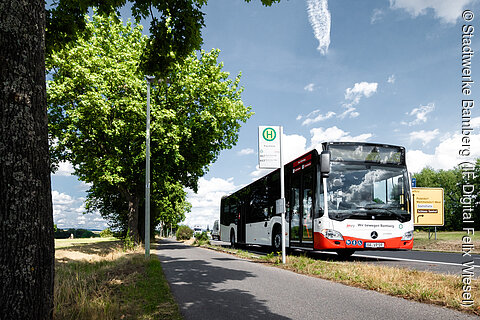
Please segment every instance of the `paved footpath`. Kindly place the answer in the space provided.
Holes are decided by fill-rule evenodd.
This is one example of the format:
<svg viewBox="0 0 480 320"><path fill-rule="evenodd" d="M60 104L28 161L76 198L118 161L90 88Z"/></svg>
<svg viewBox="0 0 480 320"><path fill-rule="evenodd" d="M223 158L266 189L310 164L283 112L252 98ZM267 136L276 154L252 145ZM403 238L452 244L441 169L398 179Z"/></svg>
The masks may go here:
<svg viewBox="0 0 480 320"><path fill-rule="evenodd" d="M421 319L479 319L478 317L431 305L423 304L381 294L377 292L355 288L332 282L302 275L242 259L223 253L201 248L192 247L170 240L162 240L154 251L160 258L164 272L174 295L186 320L195 319L209 320L220 319L299 319L303 320L314 319L386 319L390 320Z"/></svg>

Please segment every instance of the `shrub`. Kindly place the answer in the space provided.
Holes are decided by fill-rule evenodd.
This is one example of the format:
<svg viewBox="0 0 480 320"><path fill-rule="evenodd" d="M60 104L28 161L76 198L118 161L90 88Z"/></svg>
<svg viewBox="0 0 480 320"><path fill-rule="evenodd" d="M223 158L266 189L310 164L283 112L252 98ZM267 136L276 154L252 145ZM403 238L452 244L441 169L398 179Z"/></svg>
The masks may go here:
<svg viewBox="0 0 480 320"><path fill-rule="evenodd" d="M113 232L108 228L100 232L100 237L104 238L113 237Z"/></svg>
<svg viewBox="0 0 480 320"><path fill-rule="evenodd" d="M199 233L198 232L195 236L196 240L201 241L208 241L209 239L207 232L203 231L205 232Z"/></svg>
<svg viewBox="0 0 480 320"><path fill-rule="evenodd" d="M207 232L201 232L203 233L198 233L195 235L196 241L195 239L194 245L199 246L204 245L208 245L210 244L209 239Z"/></svg>
<svg viewBox="0 0 480 320"><path fill-rule="evenodd" d="M180 225L176 233L176 239L179 240L186 240L190 239L193 235L193 230L189 228L189 227L185 225Z"/></svg>

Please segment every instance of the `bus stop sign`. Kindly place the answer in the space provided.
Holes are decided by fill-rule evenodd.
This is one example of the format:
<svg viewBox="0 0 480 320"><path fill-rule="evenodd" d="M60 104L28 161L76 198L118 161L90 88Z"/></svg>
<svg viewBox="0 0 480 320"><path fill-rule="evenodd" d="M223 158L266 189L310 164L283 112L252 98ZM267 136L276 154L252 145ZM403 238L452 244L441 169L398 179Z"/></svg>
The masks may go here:
<svg viewBox="0 0 480 320"><path fill-rule="evenodd" d="M258 126L259 156L259 168L266 169L273 169L280 168L281 164L281 141L280 126Z"/></svg>

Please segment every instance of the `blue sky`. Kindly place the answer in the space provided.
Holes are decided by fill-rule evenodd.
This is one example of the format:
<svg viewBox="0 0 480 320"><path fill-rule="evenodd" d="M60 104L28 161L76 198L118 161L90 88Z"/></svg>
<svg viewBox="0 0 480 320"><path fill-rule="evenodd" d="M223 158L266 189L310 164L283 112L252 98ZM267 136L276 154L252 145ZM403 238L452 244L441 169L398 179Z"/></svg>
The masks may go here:
<svg viewBox="0 0 480 320"><path fill-rule="evenodd" d="M348 0L339 1L311 0L284 1L271 7L263 7L258 0L248 4L241 0L210 0L204 9L206 26L203 30L204 49L219 48L225 71L235 75L242 71L243 100L256 114L241 128L237 146L223 152L204 177L199 180L199 193L189 192L189 201L193 204L192 212L187 214L186 225L211 226L218 217L220 198L268 172L258 169L257 140L257 127L261 125L282 125L284 129L284 149L287 159L292 159L325 141L363 141L402 145L407 148L407 160L410 171L417 172L427 165L437 169L450 169L461 160L457 155L461 144L461 100L465 98L461 91L461 75L462 25L469 24L462 19L462 10L469 9L478 14L471 23L475 26L480 17L480 5L478 0L443 1L425 0L368 1ZM55 222L61 227L88 227L105 228L107 223L95 214L82 215L86 187L70 174L72 169L66 163L60 172L52 177ZM472 159L480 156L480 112L477 107L472 109ZM477 61L473 56L472 78L476 79ZM479 91L474 84L470 98L476 100ZM479 48L473 36L473 50Z"/></svg>

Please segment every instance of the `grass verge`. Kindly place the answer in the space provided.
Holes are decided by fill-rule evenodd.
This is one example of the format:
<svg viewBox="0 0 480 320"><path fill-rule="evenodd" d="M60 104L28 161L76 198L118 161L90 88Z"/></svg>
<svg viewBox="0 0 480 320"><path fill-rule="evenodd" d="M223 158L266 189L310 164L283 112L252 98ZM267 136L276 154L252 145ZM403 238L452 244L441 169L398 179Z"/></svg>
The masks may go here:
<svg viewBox="0 0 480 320"><path fill-rule="evenodd" d="M427 232L423 231L415 231L414 236L414 250L442 251L443 252L462 252L462 237L466 235L466 232L458 231L451 231L447 232L441 231L437 232L437 240L435 240L435 235L433 231L430 234L430 240ZM474 246L472 253L480 254L480 234L475 234L473 235L469 235L472 239Z"/></svg>
<svg viewBox="0 0 480 320"><path fill-rule="evenodd" d="M480 315L480 302L477 298L472 308L465 308L461 307L463 283L461 277L453 275L446 275L423 271L392 267L344 261L329 261L313 259L302 255L298 256L288 255L284 266L281 262L281 255L268 254L267 256L259 256L243 250L220 247L211 245L203 247L236 255L246 259L271 265L298 273L338 282L348 285L371 290L420 302L438 305L465 312ZM474 297L480 297L480 287L476 279L472 284L471 294Z"/></svg>
<svg viewBox="0 0 480 320"><path fill-rule="evenodd" d="M56 261L55 289L54 294L55 305L54 314L55 319L182 319L179 309L171 293L167 282L164 277L160 261L153 257L149 260L145 260L142 248L124 252L121 244L117 241L93 242L88 244L74 245L56 251L56 256L60 256Z"/></svg>

